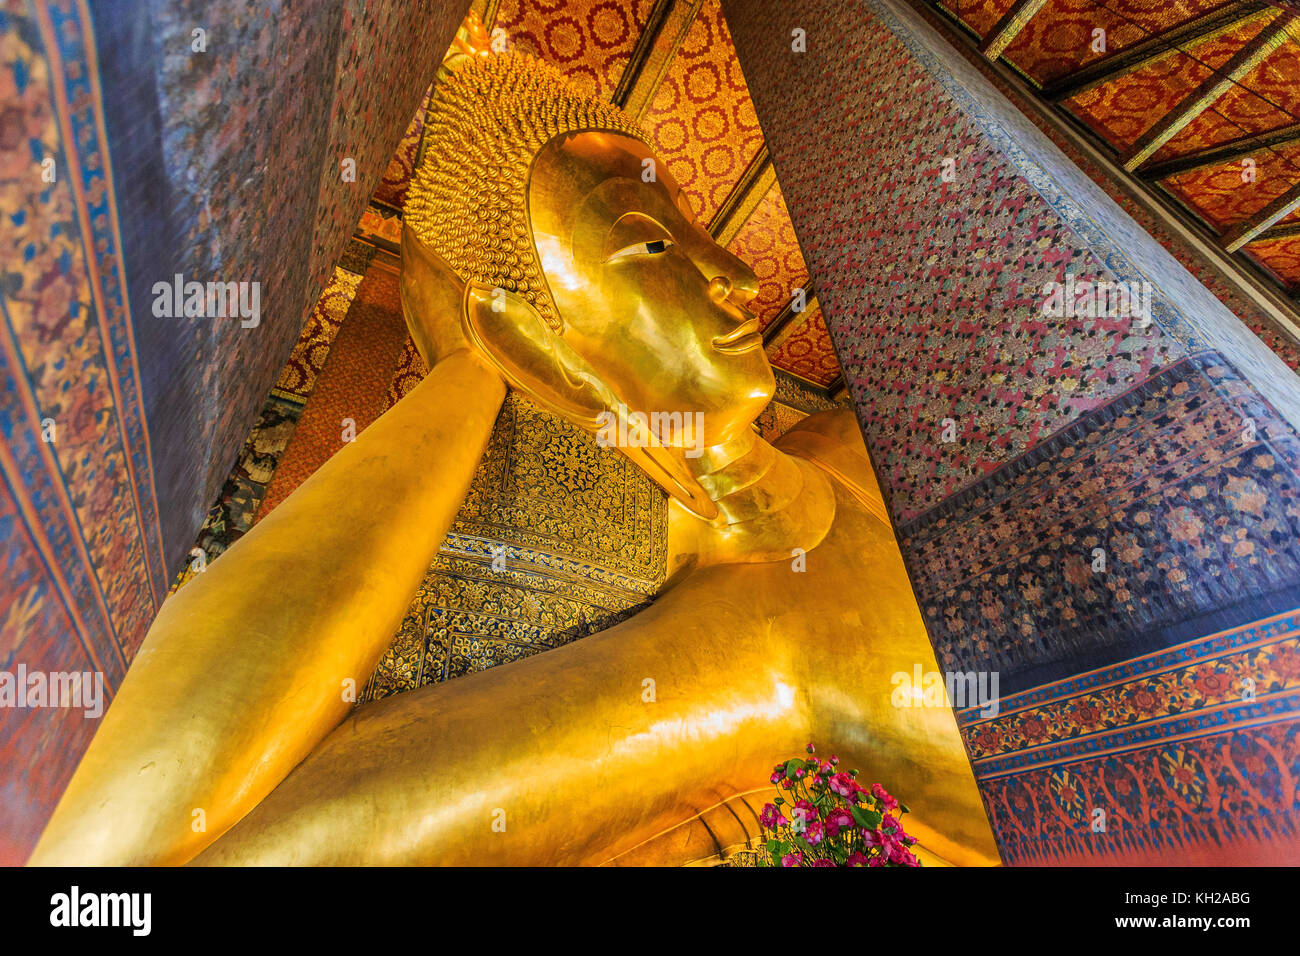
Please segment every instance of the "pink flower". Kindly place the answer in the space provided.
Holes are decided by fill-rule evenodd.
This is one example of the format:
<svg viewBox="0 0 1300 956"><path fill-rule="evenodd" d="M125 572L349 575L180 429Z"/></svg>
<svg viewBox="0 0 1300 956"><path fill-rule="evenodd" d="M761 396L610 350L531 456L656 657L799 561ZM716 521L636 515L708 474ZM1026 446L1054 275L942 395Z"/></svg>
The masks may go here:
<svg viewBox="0 0 1300 956"><path fill-rule="evenodd" d="M874 783L871 788L871 793L889 810L893 810L898 808L898 801L883 789L880 783Z"/></svg>
<svg viewBox="0 0 1300 956"><path fill-rule="evenodd" d="M835 863L832 860L820 858L812 862L811 866L816 867L835 867Z"/></svg>
<svg viewBox="0 0 1300 956"><path fill-rule="evenodd" d="M806 746L806 751L811 754L815 752L815 745L811 742Z"/></svg>
<svg viewBox="0 0 1300 956"><path fill-rule="evenodd" d="M775 805L771 803L766 803L763 808L760 815L760 822L766 829L774 829L780 826L786 825L788 821L783 816Z"/></svg>
<svg viewBox="0 0 1300 956"><path fill-rule="evenodd" d="M852 816L848 811L842 808L836 808L827 815L825 822L826 832L833 838L837 837L842 829L852 829L854 822Z"/></svg>
<svg viewBox="0 0 1300 956"><path fill-rule="evenodd" d="M888 858L890 863L912 867L919 867L919 862L913 854L900 844L894 844L889 851Z"/></svg>
<svg viewBox="0 0 1300 956"><path fill-rule="evenodd" d="M820 766L819 770L822 775L829 777L834 773L834 767L829 761L823 761Z"/></svg>
<svg viewBox="0 0 1300 956"><path fill-rule="evenodd" d="M803 836L806 841L811 845L815 846L822 842L824 835L824 824L819 820L814 819L813 821L807 824Z"/></svg>
<svg viewBox="0 0 1300 956"><path fill-rule="evenodd" d="M770 781L773 785L779 783L784 777L784 768L779 768L773 772L770 778Z"/></svg>
<svg viewBox="0 0 1300 956"><path fill-rule="evenodd" d="M883 857L877 856L872 856L868 861L867 865L870 867L875 867L884 866L886 861Z"/></svg>
<svg viewBox="0 0 1300 956"><path fill-rule="evenodd" d="M850 867L868 866L872 865L867 856L857 851L855 851L848 856L845 864Z"/></svg>
<svg viewBox="0 0 1300 956"><path fill-rule="evenodd" d="M841 772L833 775L828 782L830 788L839 795L846 797L852 796L855 791L854 788L855 781L846 773Z"/></svg>
<svg viewBox="0 0 1300 956"><path fill-rule="evenodd" d="M782 859L782 867L796 867L801 865L803 861L803 856L801 852L796 851L785 855Z"/></svg>
<svg viewBox="0 0 1300 956"><path fill-rule="evenodd" d="M905 845L910 842L915 842L915 839L909 836L902 827L901 821L893 817L886 815L882 821L881 828L889 840Z"/></svg>

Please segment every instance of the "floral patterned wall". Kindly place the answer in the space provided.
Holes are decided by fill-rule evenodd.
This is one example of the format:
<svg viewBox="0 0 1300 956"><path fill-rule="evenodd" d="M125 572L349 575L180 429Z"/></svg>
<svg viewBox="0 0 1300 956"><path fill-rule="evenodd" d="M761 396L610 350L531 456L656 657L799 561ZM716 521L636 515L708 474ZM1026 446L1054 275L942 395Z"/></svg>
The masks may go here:
<svg viewBox="0 0 1300 956"><path fill-rule="evenodd" d="M727 0L725 11L846 378L942 669L1000 675L1000 712L958 705L957 716L1003 857L1009 863L1284 862L1300 853L1300 805L1292 781L1300 768L1300 378L932 28L896 0L827 0L796 11L761 0ZM1045 307L1047 285L1070 275L1148 282L1154 295L1149 322L1134 314L1055 313ZM794 26L807 29L807 52L794 53L789 38ZM980 16L978 4L961 4L964 18ZM803 103L834 103L832 110L797 109Z"/></svg>
<svg viewBox="0 0 1300 956"><path fill-rule="evenodd" d="M101 674L106 706L224 483L261 408L464 14L452 2L134 2L71 0L4 0L0 5L0 302L0 457L4 579L0 591L0 670L83 675L88 687ZM30 850L96 725L79 710L5 708L0 714L0 863L21 863ZM166 314L153 287L180 274L184 281L243 283L245 313Z"/></svg>

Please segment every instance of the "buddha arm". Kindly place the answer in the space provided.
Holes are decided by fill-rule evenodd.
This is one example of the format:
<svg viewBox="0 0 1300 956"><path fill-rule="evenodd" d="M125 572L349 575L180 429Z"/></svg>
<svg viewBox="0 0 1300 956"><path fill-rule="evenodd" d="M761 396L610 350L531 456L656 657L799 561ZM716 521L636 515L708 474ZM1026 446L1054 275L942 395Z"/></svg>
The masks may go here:
<svg viewBox="0 0 1300 956"><path fill-rule="evenodd" d="M461 505L506 390L498 374L462 350L442 359L417 388L333 457L224 555L165 602L33 854L32 864L180 864L189 859L258 804L351 709L346 682L359 690L399 626L403 614Z"/></svg>
<svg viewBox="0 0 1300 956"><path fill-rule="evenodd" d="M532 865L601 863L727 797L737 782L762 783L775 762L802 748L808 732L806 711L791 686L785 642L745 607L749 602L725 587L726 573L710 568L691 575L669 594L627 622L581 641L496 668L365 704L329 737L260 805L194 861L212 865L500 864Z"/></svg>

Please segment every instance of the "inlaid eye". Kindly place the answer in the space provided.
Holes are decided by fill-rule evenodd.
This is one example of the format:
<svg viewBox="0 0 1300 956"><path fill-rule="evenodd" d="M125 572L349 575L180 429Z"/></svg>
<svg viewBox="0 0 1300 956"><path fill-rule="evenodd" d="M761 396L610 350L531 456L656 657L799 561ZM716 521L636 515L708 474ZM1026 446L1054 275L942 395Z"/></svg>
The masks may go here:
<svg viewBox="0 0 1300 956"><path fill-rule="evenodd" d="M656 239L627 246L619 250L608 257L607 261L638 255L652 255L664 252L675 243L670 239Z"/></svg>
<svg viewBox="0 0 1300 956"><path fill-rule="evenodd" d="M611 228L605 243L605 262L637 256L651 256L663 253L676 244L671 233L662 223L642 213L632 212L621 217Z"/></svg>

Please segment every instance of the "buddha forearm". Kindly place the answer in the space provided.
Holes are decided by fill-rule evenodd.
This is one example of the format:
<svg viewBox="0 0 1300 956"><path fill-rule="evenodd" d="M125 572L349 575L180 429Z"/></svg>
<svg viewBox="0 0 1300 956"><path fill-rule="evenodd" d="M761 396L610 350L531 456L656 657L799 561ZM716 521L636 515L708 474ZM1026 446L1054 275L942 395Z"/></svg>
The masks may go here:
<svg viewBox="0 0 1300 956"><path fill-rule="evenodd" d="M32 856L32 864L177 864L185 862L247 813L342 719L389 642L462 502L506 390L498 375L464 351L440 361L420 386L338 453L231 549L165 603Z"/></svg>
<svg viewBox="0 0 1300 956"><path fill-rule="evenodd" d="M575 643L477 674L366 703L326 739L266 800L193 862L202 865L509 865L598 864L736 792L763 783L775 761L807 741L805 716L798 697L782 680L792 667L778 639L738 602L716 595L710 585L721 578L704 571L629 621Z"/></svg>

